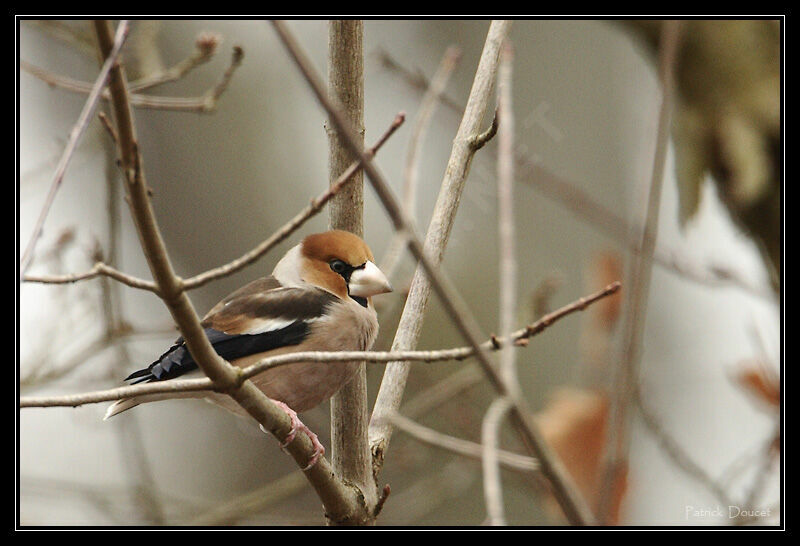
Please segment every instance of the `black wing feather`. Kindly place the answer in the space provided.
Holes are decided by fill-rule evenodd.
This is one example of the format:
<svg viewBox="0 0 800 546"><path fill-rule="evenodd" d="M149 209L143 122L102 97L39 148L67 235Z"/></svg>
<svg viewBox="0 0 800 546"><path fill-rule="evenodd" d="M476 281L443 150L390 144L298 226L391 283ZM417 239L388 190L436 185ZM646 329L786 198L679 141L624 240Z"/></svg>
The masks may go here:
<svg viewBox="0 0 800 546"><path fill-rule="evenodd" d="M309 322L298 320L285 327L257 334L227 334L211 328L205 328L205 333L217 354L228 361L286 346L296 345L302 342L309 334ZM135 380L132 384L144 382L161 381L176 378L198 368L183 340L179 338L173 346L148 367L130 374L125 381Z"/></svg>

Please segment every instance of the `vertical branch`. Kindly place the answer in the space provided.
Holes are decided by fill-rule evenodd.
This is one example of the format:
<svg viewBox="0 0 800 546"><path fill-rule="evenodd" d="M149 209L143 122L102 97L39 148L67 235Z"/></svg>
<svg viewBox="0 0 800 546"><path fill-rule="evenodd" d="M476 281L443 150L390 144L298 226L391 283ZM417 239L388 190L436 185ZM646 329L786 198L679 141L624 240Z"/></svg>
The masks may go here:
<svg viewBox="0 0 800 546"><path fill-rule="evenodd" d="M500 64L498 74L498 147L498 210L500 301L499 318L499 333L503 339L508 339L513 327L516 296L516 255L514 245L513 189L514 180L513 159L514 131L511 82L513 54L510 42L507 38L500 53ZM511 407L507 398L497 398L488 409L484 418L482 428L483 455L482 460L485 503L487 508L488 524L493 526L506 525L499 465L497 459L498 439L503 417ZM515 366L515 351L512 344L506 342L500 350L500 375L516 399L521 397Z"/></svg>
<svg viewBox="0 0 800 546"><path fill-rule="evenodd" d="M359 148L357 136L344 117L329 99L324 86L305 53L283 23L273 20L273 26L309 84L317 99L325 108L351 151L359 156L363 163L365 173L396 230L406 235L409 250L422 266L418 273L424 274L431 288L435 291L452 322L468 343L490 384L500 396L510 397L511 393L500 376L481 344L480 327L465 303L458 294L449 278L440 269L415 232L412 223L395 198L387 181L371 161L371 157ZM568 520L575 525L592 524L594 518L561 462L546 443L532 420L530 411L522 399L510 398L510 417L528 451L538 457L542 471L552 489L555 498ZM460 156L464 161L457 161L446 177L450 178L454 170L459 170L462 178L467 174L470 161L476 149L484 144L488 136L471 134L463 142L457 141L454 147L466 146ZM510 25L509 21L493 21L487 41L495 41L496 52ZM487 72L480 72L480 66L476 79L487 76ZM497 52L489 65L496 66ZM380 454L373 449L373 454L378 459ZM492 77L487 82L491 88Z"/></svg>
<svg viewBox="0 0 800 546"><path fill-rule="evenodd" d="M129 477L132 488L132 497L141 508L147 522L151 524L162 525L166 523L164 507L160 497L156 480L145 449L138 415L131 415L130 419L122 420L116 428L120 454L127 465L126 473ZM107 249L102 259L119 267L120 217L118 205L120 201L119 169L116 163L116 150L110 140L106 140L104 148L106 159L106 167ZM105 333L106 340L110 342L124 326L125 314L123 300L120 293L120 284L103 277L101 284ZM116 364L111 368L122 377L126 375L122 372L131 361L127 343L123 341L113 347L113 360Z"/></svg>
<svg viewBox="0 0 800 546"><path fill-rule="evenodd" d="M157 287L157 291L176 323L194 360L206 376L213 382L215 389L228 394L251 416L280 440L286 440L292 427L289 416L250 381L242 380L240 372L220 357L211 345L192 304L185 291L183 280L175 274L150 201L149 190L142 167L127 81L123 67L115 62L110 73L109 90L117 131L117 140L125 182L126 195L143 251ZM363 511L363 504L353 490L335 477L329 462L322 457L312 468L305 470L305 475L322 501L328 518L338 521L358 519ZM305 467L313 448L308 435L300 434L285 448L301 468ZM112 49L113 43L110 21L97 19L94 24L102 54L107 58Z"/></svg>
<svg viewBox="0 0 800 546"><path fill-rule="evenodd" d="M339 105L342 111L360 136L362 149L364 138L363 22L358 20L335 20L328 23L328 90L330 98ZM331 229L339 229L349 231L359 236L363 236L363 170L353 176L351 183L336 195L329 204L330 216L329 225ZM357 159L342 142L341 135L328 123L326 127L329 145L329 180L331 184Z"/></svg>
<svg viewBox="0 0 800 546"><path fill-rule="evenodd" d="M513 152L514 148L514 125L512 101L512 71L513 51L510 42L506 41L502 50L498 79L499 106L498 117L498 201L499 267L500 292L499 296L500 308L499 334L505 338L513 331L515 311L517 276L513 206L514 166ZM512 346L507 345L501 349L500 358L501 375L510 388L518 389L514 358L515 352Z"/></svg>
<svg viewBox="0 0 800 546"><path fill-rule="evenodd" d="M481 458L483 474L483 481L484 495L487 512L487 524L493 526L505 526L506 524L503 501L498 450L498 440L501 422L510 407L509 399L503 398L497 398L490 406L483 419L481 440L482 446L482 454Z"/></svg>
<svg viewBox="0 0 800 546"><path fill-rule="evenodd" d="M440 190L424 243L424 251L434 268L441 263L454 221L460 199L476 148L473 143L474 136L479 134L488 106L496 74L500 47L511 26L509 21L493 21L488 32L484 47L461 123L457 132ZM409 362L393 362L387 365L375 405L370 425L370 440L376 471L380 470L392 435L393 425L386 417L397 412L401 403L409 371ZM431 285L425 274L425 267L419 266L414 276L391 350L407 350L416 348L422 329L423 319L431 292Z"/></svg>
<svg viewBox="0 0 800 546"><path fill-rule="evenodd" d="M366 506L374 506L377 500L377 493L372 473L371 458L368 441L368 419L366 365L361 362L352 380L342 387L331 399L331 463L338 476L347 482L356 485L364 496ZM340 105L341 111L355 129L359 138L359 147L363 149L364 141L363 22L359 20L333 20L328 23L328 93L331 100ZM359 171L349 185L330 201L329 228L349 231L363 237L363 171ZM341 174L356 158L343 142L339 132L328 124L329 160L329 180L332 185Z"/></svg>
<svg viewBox="0 0 800 546"><path fill-rule="evenodd" d="M629 277L631 285L626 316L624 339L624 354L616 374L608 441L602 479L601 497L598 508L599 521L606 521L610 507L610 492L617 476L617 471L627 457L626 452L629 446L630 410L633 404L642 349L644 326L646 320L647 302L654 258L665 164L670 132L670 122L674 96L674 77L680 33L680 21L670 20L663 23L659 53L659 73L662 89L662 99L659 111L655 148L644 227Z"/></svg>

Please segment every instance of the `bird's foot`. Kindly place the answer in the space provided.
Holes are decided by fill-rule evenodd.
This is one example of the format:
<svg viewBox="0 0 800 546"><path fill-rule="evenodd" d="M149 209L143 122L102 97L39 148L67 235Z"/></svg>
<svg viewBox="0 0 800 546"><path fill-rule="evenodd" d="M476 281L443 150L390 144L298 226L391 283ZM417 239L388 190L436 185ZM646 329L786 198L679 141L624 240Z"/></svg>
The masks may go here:
<svg viewBox="0 0 800 546"><path fill-rule="evenodd" d="M294 440L298 431L304 431L311 441L314 448L314 453L309 460L307 466L302 470L307 471L316 464L320 457L325 454L325 449L319 440L316 434L309 429L299 418L296 412L283 402L277 400L273 400L274 403L284 410L291 420L292 427L289 433L285 438L280 447L285 450ZM262 431L267 432L264 428L260 425Z"/></svg>

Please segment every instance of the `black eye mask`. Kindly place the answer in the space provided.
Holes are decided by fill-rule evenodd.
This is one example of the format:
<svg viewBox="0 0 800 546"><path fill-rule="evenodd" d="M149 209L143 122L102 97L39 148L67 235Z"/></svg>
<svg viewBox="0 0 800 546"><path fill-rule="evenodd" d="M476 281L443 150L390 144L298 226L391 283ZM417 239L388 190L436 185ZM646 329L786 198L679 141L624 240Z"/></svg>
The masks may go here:
<svg viewBox="0 0 800 546"><path fill-rule="evenodd" d="M367 308L368 304L367 299L363 297L354 296L349 294L349 286L350 278L353 272L358 269L365 269L366 263L356 267L352 266L341 260L335 259L328 263L331 269L331 270L343 277L346 283L348 291L348 295L363 307Z"/></svg>

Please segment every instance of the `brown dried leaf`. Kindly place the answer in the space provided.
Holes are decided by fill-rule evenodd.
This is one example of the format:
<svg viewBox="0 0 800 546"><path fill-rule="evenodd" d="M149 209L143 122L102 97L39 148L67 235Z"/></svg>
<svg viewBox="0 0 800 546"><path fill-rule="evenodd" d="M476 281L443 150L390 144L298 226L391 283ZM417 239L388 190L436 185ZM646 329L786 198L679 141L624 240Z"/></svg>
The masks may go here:
<svg viewBox="0 0 800 546"><path fill-rule="evenodd" d="M780 384L778 376L761 361L757 360L752 360L741 365L735 376L735 381L747 392L762 402L766 403L769 407L777 410L780 405Z"/></svg>
<svg viewBox="0 0 800 546"><path fill-rule="evenodd" d="M536 418L545 439L561 460L590 506L596 509L601 497L602 469L603 450L606 443L607 424L609 411L609 403L608 396L602 392L572 388L562 388L557 391L549 404ZM618 523L621 505L627 485L627 466L618 470L612 491L608 522L613 525Z"/></svg>

